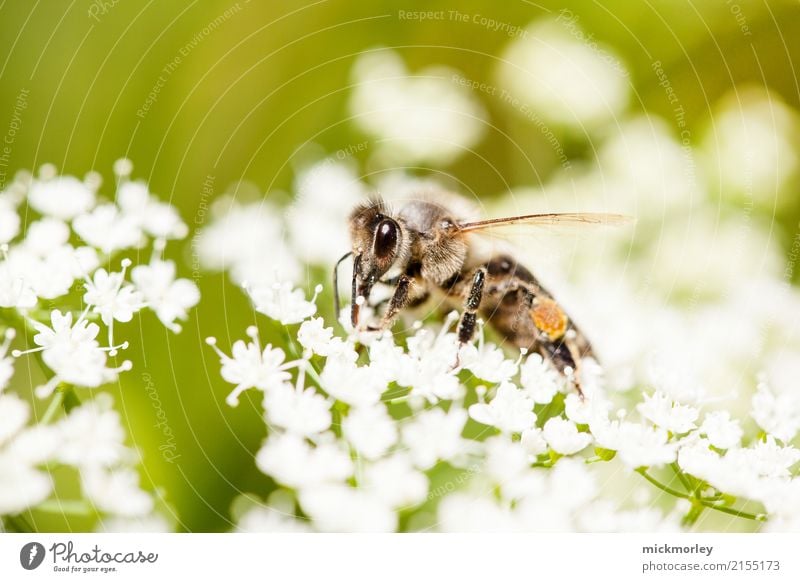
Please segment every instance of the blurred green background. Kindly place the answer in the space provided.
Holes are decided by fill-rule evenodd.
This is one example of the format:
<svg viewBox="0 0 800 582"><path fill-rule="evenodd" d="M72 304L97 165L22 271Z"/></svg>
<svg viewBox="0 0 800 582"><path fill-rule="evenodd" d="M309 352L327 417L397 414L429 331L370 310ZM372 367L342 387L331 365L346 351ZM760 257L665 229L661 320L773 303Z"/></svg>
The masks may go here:
<svg viewBox="0 0 800 582"><path fill-rule="evenodd" d="M452 10L454 2L244 1L173 2L14 0L0 3L0 126L8 127L20 91L29 92L6 171L35 168L48 161L79 177L92 168L110 180L112 162L123 155L135 161L134 177L147 179L153 191L176 205L191 228L203 225L206 205L242 179L255 183L262 192L290 191L299 150L314 142L330 153L366 139L347 119L351 67L359 52L377 46L395 47L412 71L436 63L458 68L467 78L491 82L499 55L512 39L507 34L448 19L424 22L398 18L398 10ZM111 388L133 441L144 453L143 477L146 487L162 486L182 531L229 530L229 504L240 492L268 493L271 484L252 462L265 432L255 397L232 410L223 403L229 387L220 379L218 362L202 340L212 334L226 347L256 320L246 298L219 274L198 277L203 299L179 335L170 334L148 313L126 328L135 368ZM768 87L793 108L800 106L794 59L800 58L800 10L797 2L654 1L566 2L509 0L504 2L461 1L456 8L463 13L478 13L519 26L567 8L577 16L584 31L619 54L631 73L633 111L650 111L672 120L672 109L650 65L659 59L683 103L690 128L707 123L716 99L744 83ZM491 196L516 186L535 185L559 165L542 136L503 111L498 100L482 99L493 123L525 148L517 151L499 132L490 132L474 151L446 168L470 189ZM146 386L151 382L175 439L177 458L170 464L158 451L165 442ZM800 205L794 204L776 218L785 228L784 243L788 243L800 216ZM82 525L36 514L30 516L40 530L76 529ZM192 276L189 240L170 247L185 276ZM591 144L579 139L565 144L572 159L591 156ZM538 176L532 175L524 155L535 160ZM742 35L740 13L752 34ZM204 182L214 192L204 197Z"/></svg>

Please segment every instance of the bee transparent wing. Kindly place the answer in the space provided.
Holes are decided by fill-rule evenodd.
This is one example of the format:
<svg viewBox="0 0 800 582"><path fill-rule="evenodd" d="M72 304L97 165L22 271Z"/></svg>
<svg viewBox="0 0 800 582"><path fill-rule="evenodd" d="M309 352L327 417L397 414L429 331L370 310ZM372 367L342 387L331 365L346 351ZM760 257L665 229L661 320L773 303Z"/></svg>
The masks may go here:
<svg viewBox="0 0 800 582"><path fill-rule="evenodd" d="M563 213L542 213L491 219L474 222L461 223L458 229L463 232L480 231L504 226L517 225L540 226L569 226L592 225L617 226L633 223L633 219L626 215L610 213L578 212L567 212Z"/></svg>

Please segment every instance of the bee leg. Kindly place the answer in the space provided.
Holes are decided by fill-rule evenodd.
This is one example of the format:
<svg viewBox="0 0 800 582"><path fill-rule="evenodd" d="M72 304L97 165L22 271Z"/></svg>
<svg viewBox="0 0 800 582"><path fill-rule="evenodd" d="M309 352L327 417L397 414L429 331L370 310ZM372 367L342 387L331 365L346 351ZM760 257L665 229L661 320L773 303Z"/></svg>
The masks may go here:
<svg viewBox="0 0 800 582"><path fill-rule="evenodd" d="M400 281L401 275L393 277L379 281L380 284L392 287L396 287ZM381 299L376 303L371 305L372 309L379 310L389 303L392 297L386 297Z"/></svg>
<svg viewBox="0 0 800 582"><path fill-rule="evenodd" d="M459 344L459 348L469 342L473 338L477 322L477 312L480 306L483 296L484 286L488 270L484 267L480 267L474 273L469 291L466 297L464 305L464 311L458 325L457 333ZM453 366L454 369L460 366L460 348Z"/></svg>
<svg viewBox="0 0 800 582"><path fill-rule="evenodd" d="M379 326L372 326L368 327L368 331L378 331L390 328L398 314L410 302L410 290L412 282L411 278L402 274L399 278L393 294L391 298L387 309L382 318Z"/></svg>
<svg viewBox="0 0 800 582"><path fill-rule="evenodd" d="M581 387L580 376L580 355L574 342L569 338L563 338L555 342L547 341L541 341L539 351L543 358L549 360L558 371L563 375L572 380L574 386L582 401L585 397Z"/></svg>
<svg viewBox="0 0 800 582"><path fill-rule="evenodd" d="M585 395L582 389L581 380L582 359L581 355L581 351L578 346L573 337L570 337L571 332L574 337L574 331L568 331L564 343L568 350L574 362L574 372L573 381L576 389L582 401Z"/></svg>

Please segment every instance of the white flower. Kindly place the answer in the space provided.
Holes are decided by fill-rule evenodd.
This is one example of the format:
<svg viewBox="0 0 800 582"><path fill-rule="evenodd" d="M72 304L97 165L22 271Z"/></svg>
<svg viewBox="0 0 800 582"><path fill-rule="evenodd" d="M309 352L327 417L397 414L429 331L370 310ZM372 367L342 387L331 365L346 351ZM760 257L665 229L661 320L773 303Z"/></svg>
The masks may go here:
<svg viewBox="0 0 800 582"><path fill-rule="evenodd" d="M586 126L597 126L616 117L627 104L628 96L627 73L616 56L607 48L577 40L585 35L573 20L565 18L563 14L555 20L538 22L528 28L527 33L511 44L500 60L499 78L509 97L504 100L530 121L541 123L540 116L545 122L565 125L583 131Z"/></svg>
<svg viewBox="0 0 800 582"><path fill-rule="evenodd" d="M707 412L699 431L700 433L705 435L712 445L720 449L730 449L739 445L743 433L738 420L732 420L728 411Z"/></svg>
<svg viewBox="0 0 800 582"><path fill-rule="evenodd" d="M464 533L464 532L485 533L497 532L506 533L515 529L517 525L510 510L505 507L500 507L492 498L464 492L456 492L445 497L439 504L437 514L437 520L440 531Z"/></svg>
<svg viewBox="0 0 800 582"><path fill-rule="evenodd" d="M232 280L241 285L246 282L255 287L267 286L278 280L295 280L301 272L297 259L282 237L281 210L265 201L260 201L247 204L239 204L231 197L223 197L212 205L212 212L216 215L211 223L203 228L196 237L197 251L203 266L210 269L229 271Z"/></svg>
<svg viewBox="0 0 800 582"><path fill-rule="evenodd" d="M590 428L596 443L602 448L617 451L619 457L630 469L636 469L640 467L657 466L670 463L675 460L677 447L674 443L669 443L667 430L657 427L650 427L637 423L604 420L593 423Z"/></svg>
<svg viewBox="0 0 800 582"><path fill-rule="evenodd" d="M38 257L46 257L51 253L62 247L68 243L70 232L69 227L63 221L52 218L44 218L30 224L27 228L25 238L21 245L25 250Z"/></svg>
<svg viewBox="0 0 800 582"><path fill-rule="evenodd" d="M573 392L567 395L565 399L565 413L568 418L578 424L590 424L597 419L606 419L612 403L599 391L589 395L587 390L583 398L577 394Z"/></svg>
<svg viewBox="0 0 800 582"><path fill-rule="evenodd" d="M19 233L21 220L15 205L5 196L0 196L0 244L9 242Z"/></svg>
<svg viewBox="0 0 800 582"><path fill-rule="evenodd" d="M260 470L286 486L299 489L335 482L342 482L353 473L353 465L348 453L335 443L323 442L314 447L308 444L302 437L290 433L271 435L256 455L256 464Z"/></svg>
<svg viewBox="0 0 800 582"><path fill-rule="evenodd" d="M299 391L287 383L280 383L269 387L264 398L264 407L267 421L292 433L309 437L324 431L330 428L332 418L330 410L330 403L321 395L310 389Z"/></svg>
<svg viewBox="0 0 800 582"><path fill-rule="evenodd" d="M764 442L760 442L751 448L732 448L723 456L710 449L708 439L695 439L682 446L678 455L678 463L683 470L706 481L719 490L731 495L740 496L763 502L772 510L781 496L782 484L787 483L790 475L790 467L800 460L800 451L791 447L779 447L771 436Z"/></svg>
<svg viewBox="0 0 800 582"><path fill-rule="evenodd" d="M130 459L130 452L124 445L125 433L120 421L119 414L111 408L110 398L99 395L95 400L72 410L58 425L60 443L56 453L60 462L79 467L111 467Z"/></svg>
<svg viewBox="0 0 800 582"><path fill-rule="evenodd" d="M26 402L13 395L0 395L0 418L2 421L0 424L0 447L22 429L26 424L30 414L29 408Z"/></svg>
<svg viewBox="0 0 800 582"><path fill-rule="evenodd" d="M369 406L378 402L382 393L387 387L386 380L382 374L377 373L376 369L370 366L359 367L348 354L329 357L321 374L322 386L325 391L336 399L356 407Z"/></svg>
<svg viewBox="0 0 800 582"><path fill-rule="evenodd" d="M342 353L346 348L342 339L333 336L333 328L325 327L323 318L316 317L306 320L301 325L297 333L298 342L305 348L318 355L326 357L333 355Z"/></svg>
<svg viewBox="0 0 800 582"><path fill-rule="evenodd" d="M676 521L667 519L658 509L650 507L628 510L622 509L609 500L597 500L581 510L577 516L580 529L587 532L608 533L614 532L629 533L678 532L680 530Z"/></svg>
<svg viewBox="0 0 800 582"><path fill-rule="evenodd" d="M78 215L73 222L73 229L86 242L106 254L110 254L116 251L140 246L143 241L142 231L132 218L124 214L113 204L105 204L97 207L89 213Z"/></svg>
<svg viewBox="0 0 800 582"><path fill-rule="evenodd" d="M563 379L549 362L544 361L541 355L533 353L527 356L520 369L520 382L535 403L540 404L547 404L551 402L553 398L561 389L564 383Z"/></svg>
<svg viewBox="0 0 800 582"><path fill-rule="evenodd" d="M54 250L44 258L31 260L28 263L29 269L24 277L29 281L36 295L45 299L52 299L67 294L74 281L74 250L69 246L62 246ZM15 249L17 255L26 252L22 249Z"/></svg>
<svg viewBox="0 0 800 582"><path fill-rule="evenodd" d="M68 246L60 250L64 255L66 265L71 268L71 274L73 278L80 278L84 277L98 268L100 261L97 250L88 246L82 246L74 248ZM64 250L68 251L65 254Z"/></svg>
<svg viewBox="0 0 800 582"><path fill-rule="evenodd" d="M179 215L173 206L159 201L151 195L147 186L142 182L132 182L128 181L120 185L117 194L117 202L125 215L133 219L135 223L153 237L163 239L175 239L184 238L188 232L188 228L181 220Z"/></svg>
<svg viewBox="0 0 800 582"><path fill-rule="evenodd" d="M49 458L56 443L51 439L48 445L41 441L41 432L35 429L23 430L30 415L30 410L28 404L14 395L0 395L0 515L19 513L28 507L38 504L48 496L52 488L52 481L51 477L33 466ZM34 443L43 445L34 448Z"/></svg>
<svg viewBox="0 0 800 582"><path fill-rule="evenodd" d="M19 459L0 452L0 515L14 515L45 500L52 490L52 478L45 473L23 463Z"/></svg>
<svg viewBox="0 0 800 582"><path fill-rule="evenodd" d="M441 399L450 400L458 398L463 390L456 375L458 371L454 367L458 357L458 344L455 334L447 333L448 323L453 318L449 317L438 334L426 329L420 329L414 336L407 338L407 352L402 354L391 348L373 352L376 356L375 363L381 368L386 367L393 376L398 385L412 388L412 395L423 397L430 402L435 402ZM394 341L389 337L388 342Z"/></svg>
<svg viewBox="0 0 800 582"><path fill-rule="evenodd" d="M428 490L428 479L425 474L415 469L409 457L405 454L400 453L377 461L368 465L364 470L364 481L363 488L390 507L399 509L411 507L419 504L425 500Z"/></svg>
<svg viewBox="0 0 800 582"><path fill-rule="evenodd" d="M191 281L187 279L176 279L176 270L174 262L155 259L148 265L140 265L133 268L131 274L132 280L145 299L149 308L153 309L161 322L171 330L177 332L181 329L175 320L188 318L187 310L199 303L200 295L197 286Z"/></svg>
<svg viewBox="0 0 800 582"><path fill-rule="evenodd" d="M768 477L789 477L791 473L790 468L800 460L800 451L792 446L779 446L772 437L768 436L765 441L760 441L751 448L747 449L732 449L726 457L736 458L741 455L745 457L746 463L760 475Z"/></svg>
<svg viewBox="0 0 800 582"><path fill-rule="evenodd" d="M139 487L139 477L135 470L128 468L105 469L96 467L89 467L81 471L81 477L83 490L87 498L101 511L117 515L132 517L147 515L153 508L153 499Z"/></svg>
<svg viewBox="0 0 800 582"><path fill-rule="evenodd" d="M48 396L60 381L79 386L93 388L116 379L118 372L131 369L131 361L125 361L119 368L106 368L107 352L116 353L116 349L127 345L100 348L96 338L100 328L95 324L89 323L82 314L73 326L72 321L72 313L63 314L58 310L52 310L51 315L51 327L38 322L33 322L33 326L38 333L33 338L34 343L40 346L23 352L15 350L13 354L16 358L23 354L41 351L44 362L56 373L47 383L36 389L36 394L41 398Z"/></svg>
<svg viewBox="0 0 800 582"><path fill-rule="evenodd" d="M637 218L657 220L690 204L695 197L702 195L698 183L698 174L703 174L703 168L696 163L696 158L687 156L687 151L675 137L673 129L665 120L653 114L621 118L600 145L594 172L587 189L594 189L592 196L602 196L606 207L623 210L635 214ZM668 283L668 274L654 273L660 282ZM683 278L683 273L675 273L674 278ZM672 249L662 248L667 253Z"/></svg>
<svg viewBox="0 0 800 582"><path fill-rule="evenodd" d="M60 444L60 425L46 425L38 424L30 427L23 431L17 433L16 437L6 446L6 451L10 456L21 460L30 465L42 463L57 457L56 452Z"/></svg>
<svg viewBox="0 0 800 582"><path fill-rule="evenodd" d="M316 297L322 291L322 286L318 285L312 300L306 301L304 292L300 289L294 289L290 282L276 283L269 285L254 287L246 287L247 292L254 304L255 310L286 325L299 323L310 317L316 313Z"/></svg>
<svg viewBox="0 0 800 582"><path fill-rule="evenodd" d="M786 442L791 441L800 429L800 398L793 392L785 392L776 395L764 380L758 383L756 394L752 397L752 417L764 431Z"/></svg>
<svg viewBox="0 0 800 582"><path fill-rule="evenodd" d="M0 307L23 309L35 306L37 302L37 297L32 287L30 280L26 279L25 275L11 261L7 260L0 264Z"/></svg>
<svg viewBox="0 0 800 582"><path fill-rule="evenodd" d="M7 253L5 262L0 267L0 299L9 306L21 308L34 306L37 296L47 299L55 298L68 293L73 282L77 256L75 250L70 245L61 245L50 251L46 257L39 257L22 246L16 246ZM6 249L2 248L4 255Z"/></svg>
<svg viewBox="0 0 800 582"><path fill-rule="evenodd" d="M381 456L392 446L397 442L398 437L396 425L390 417L382 405L354 408L342 422L342 428L344 435L359 454L369 460L373 460Z"/></svg>
<svg viewBox="0 0 800 582"><path fill-rule="evenodd" d="M678 453L677 461L681 469L700 479L704 480L714 487L731 495L747 497L756 500L760 499L765 491L764 487L766 483L752 462L753 451L744 449L733 449L723 456L710 449L710 442L706 439L696 438L683 443Z"/></svg>
<svg viewBox="0 0 800 582"><path fill-rule="evenodd" d="M464 87L451 80L458 72L441 67L430 68L413 75L409 74L398 53L387 50L378 52L370 51L360 56L354 67L355 88L350 103L355 122L366 132L378 138L373 145L378 151L378 156L383 165L412 164L420 162L430 162L438 166L448 163L476 144L483 134L485 113L478 100Z"/></svg>
<svg viewBox="0 0 800 582"><path fill-rule="evenodd" d="M299 500L304 510L311 518L316 529L325 532L361 532L368 533L393 532L397 525L397 517L390 507L378 498L364 491L344 485L326 485L300 491Z"/></svg>
<svg viewBox="0 0 800 582"><path fill-rule="evenodd" d="M514 442L505 436L498 436L487 439L484 443L485 457L485 472L494 483L504 487L504 496L507 496L508 485L525 473L530 465L528 451L518 442ZM516 496L508 495L509 499Z"/></svg>
<svg viewBox="0 0 800 582"><path fill-rule="evenodd" d="M366 198L367 190L353 170L345 164L336 162L330 157L312 166L300 173L295 183L297 192L294 203L289 210L286 217L290 232L293 248L299 258L311 263L329 266L339 259L350 246L349 235L346 228L342 228L347 222L351 209Z"/></svg>
<svg viewBox="0 0 800 582"><path fill-rule="evenodd" d="M800 158L794 138L800 126L796 110L783 102L777 92L768 92L762 89L740 87L735 91L724 96L715 107L713 128L709 129L703 140L703 148L709 159L707 165L713 173L709 180L723 195L736 201L746 199L770 210L783 202L790 203L792 188L786 185L800 164Z"/></svg>
<svg viewBox="0 0 800 582"><path fill-rule="evenodd" d="M46 180L33 180L28 195L28 204L40 213L64 220L68 220L87 212L94 206L95 198L95 193L85 184L73 176L61 176Z"/></svg>
<svg viewBox="0 0 800 582"><path fill-rule="evenodd" d="M696 408L686 405L682 405L672 401L667 395L657 391L652 396L644 395L645 401L637 405L637 411L654 424L675 434L684 434L696 428L694 422L700 413Z"/></svg>
<svg viewBox="0 0 800 582"><path fill-rule="evenodd" d="M466 411L454 407L449 412L436 408L419 413L408 423L402 426L402 441L408 448L412 460L417 467L424 470L431 468L438 460L451 461L465 451L465 440L460 436L467 419Z"/></svg>
<svg viewBox="0 0 800 582"><path fill-rule="evenodd" d="M522 432L521 439L521 444L528 454L535 461L536 457L541 454L547 452L547 442L544 438L542 429L537 428L531 428Z"/></svg>
<svg viewBox="0 0 800 582"><path fill-rule="evenodd" d="M92 306L92 311L99 314L103 322L109 329L109 344L113 346L113 327L114 321L125 322L131 321L134 313L140 310L145 305L143 295L132 286L124 283L125 268L130 265L130 260L123 260L123 272L109 274L106 270L101 268L96 270L91 279L87 278L84 297L85 304Z"/></svg>
<svg viewBox="0 0 800 582"><path fill-rule="evenodd" d="M694 402L701 401L705 396L707 389L702 379L698 364L690 353L685 353L686 348L676 348L670 351L658 350L647 353L647 379L655 388L657 392L670 397L675 400L685 402ZM680 323L674 320L668 323L672 328ZM666 336L672 342L677 340L671 333ZM699 254L699 246L696 252L691 253L693 257ZM662 273L670 269L658 269ZM669 330L675 333L679 330ZM708 269L707 265L701 268ZM680 329L681 334L686 332Z"/></svg>
<svg viewBox="0 0 800 582"><path fill-rule="evenodd" d="M469 408L469 415L478 422L496 427L505 432L521 432L533 426L536 421L536 416L533 410L533 400L522 390L518 389L515 385L505 381L499 387L495 396L488 404L482 403L473 404Z"/></svg>
<svg viewBox="0 0 800 582"><path fill-rule="evenodd" d="M543 428L543 436L551 448L558 453L564 455L570 455L578 452L590 444L592 440L592 434L579 432L574 422L558 417L553 417L546 422Z"/></svg>
<svg viewBox="0 0 800 582"><path fill-rule="evenodd" d="M471 371L475 376L494 384L509 381L516 374L518 367L517 363L506 358L503 350L493 344L488 344L477 346L471 344L464 346L461 352L462 362L462 367Z"/></svg>
<svg viewBox="0 0 800 582"><path fill-rule="evenodd" d="M769 516L769 520L765 532L795 532L800 521L800 480L795 478L790 480L773 480L766 486L767 491L764 497L764 503Z"/></svg>
<svg viewBox="0 0 800 582"><path fill-rule="evenodd" d="M598 495L597 479L585 463L577 459L566 458L561 460L550 471L534 470L542 476L541 485L517 503L516 514L519 529L527 531L571 531L575 529L574 521L585 505Z"/></svg>
<svg viewBox="0 0 800 582"><path fill-rule="evenodd" d="M251 387L267 392L270 388L279 386L291 378L290 369L305 365L305 360L285 362L285 354L281 348L273 348L270 343L262 350L258 336L258 329L252 326L246 331L253 341L245 343L242 339L237 341L232 345L232 355L228 356L216 347L216 339L212 337L207 338L206 342L216 351L222 364L221 375L228 382L237 386L227 397L226 401L229 406L237 406L240 394Z"/></svg>

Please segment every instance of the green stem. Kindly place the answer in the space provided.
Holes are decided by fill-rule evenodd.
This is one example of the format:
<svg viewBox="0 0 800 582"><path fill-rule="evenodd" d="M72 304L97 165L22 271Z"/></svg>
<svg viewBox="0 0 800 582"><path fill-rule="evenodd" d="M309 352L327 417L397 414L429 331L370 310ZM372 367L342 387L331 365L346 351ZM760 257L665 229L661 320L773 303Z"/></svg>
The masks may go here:
<svg viewBox="0 0 800 582"><path fill-rule="evenodd" d="M85 500L70 500L48 499L35 507L34 510L66 515L91 515L94 511L93 507Z"/></svg>
<svg viewBox="0 0 800 582"><path fill-rule="evenodd" d="M742 511L732 508L724 506L717 506L712 503L702 502L705 506L727 514L746 519L762 522L766 522L769 517L765 514L754 514Z"/></svg>
<svg viewBox="0 0 800 582"><path fill-rule="evenodd" d="M695 487L693 487L687 476L686 476L675 461L669 465L673 470L687 491L696 495L697 491Z"/></svg>
<svg viewBox="0 0 800 582"><path fill-rule="evenodd" d="M704 505L695 498L693 498L692 503L690 509L684 517L682 521L683 525L688 526L693 526L697 521L705 509Z"/></svg>
<svg viewBox="0 0 800 582"><path fill-rule="evenodd" d="M685 499L691 499L691 496L688 494L680 492L669 487L661 483L661 482L654 478L646 472L646 468L640 468L635 471L640 474L651 483L663 491L673 496Z"/></svg>
<svg viewBox="0 0 800 582"><path fill-rule="evenodd" d="M725 506L718 505L711 501L696 497L689 494L680 492L665 485L647 473L647 469L643 467L635 470L652 484L663 491L673 496L688 500L694 504L698 504L704 507L742 518L762 522L768 521L766 514L755 514L746 512Z"/></svg>
<svg viewBox="0 0 800 582"><path fill-rule="evenodd" d="M46 410L40 421L41 424L47 424L51 421L64 399L64 392L61 390L56 390L52 397L47 409Z"/></svg>

